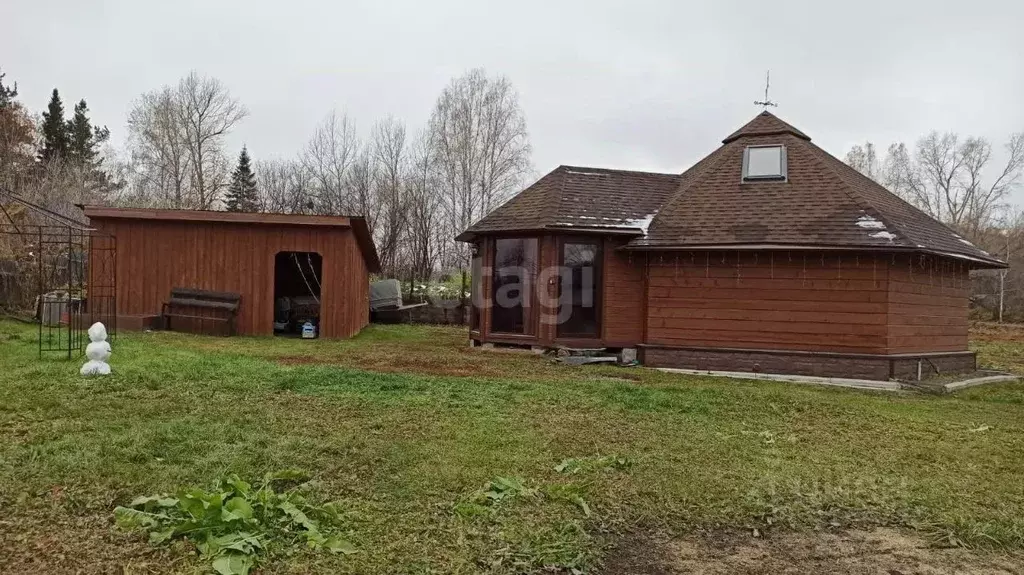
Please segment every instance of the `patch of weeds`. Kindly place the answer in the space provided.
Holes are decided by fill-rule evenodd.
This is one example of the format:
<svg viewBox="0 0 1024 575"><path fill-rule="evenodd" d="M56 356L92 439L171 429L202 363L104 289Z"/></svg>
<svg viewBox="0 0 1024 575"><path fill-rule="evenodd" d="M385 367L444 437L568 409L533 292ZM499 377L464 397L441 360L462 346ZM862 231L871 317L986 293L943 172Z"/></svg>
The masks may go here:
<svg viewBox="0 0 1024 575"><path fill-rule="evenodd" d="M304 387L304 383L299 375L294 372L286 373L274 381L273 385L276 390L281 391L295 391Z"/></svg>
<svg viewBox="0 0 1024 575"><path fill-rule="evenodd" d="M213 570L222 575L246 575L274 546L289 548L303 543L310 548L348 554L358 552L351 543L337 535L327 535L320 527L321 523L339 525L342 515L335 504L313 505L299 492L309 477L298 471L288 470L266 475L258 487L241 480L236 474L222 479L209 491L198 488L183 489L172 495L165 494L136 498L126 507L117 507L114 513L117 527L127 530L146 530L152 544L162 544L179 539L186 539L194 544L199 554L212 562Z"/></svg>
<svg viewBox="0 0 1024 575"><path fill-rule="evenodd" d="M940 547L978 548L1012 548L1024 546L1024 529L1011 518L1007 520L998 520L981 521L960 516L953 516L940 523L936 522L920 523L914 526L916 530L923 532L926 538L932 545Z"/></svg>
<svg viewBox="0 0 1024 575"><path fill-rule="evenodd" d="M625 470L631 468L634 463L630 458L622 456L609 455L607 456L601 456L574 458L569 458L565 459L553 468L556 472L569 475L574 475L582 473L608 469L617 470Z"/></svg>
<svg viewBox="0 0 1024 575"><path fill-rule="evenodd" d="M463 517L469 517L486 515L490 513L492 507L506 500L519 497L534 497L539 493L537 489L526 486L523 480L519 478L500 476L484 484L481 489L474 492L468 497L454 505L454 512Z"/></svg>
<svg viewBox="0 0 1024 575"><path fill-rule="evenodd" d="M912 525L921 520L921 509L909 503L907 494L908 486L904 479L871 478L828 482L795 480L783 482L772 481L748 491L743 500L743 506L754 523L746 526L755 529L780 525L791 529L822 524L828 524L834 527L858 523Z"/></svg>
<svg viewBox="0 0 1024 575"><path fill-rule="evenodd" d="M584 498L584 490L579 486L572 484L555 484L544 487L543 491L544 495L551 500L560 501L564 501L576 506L589 518L592 513L589 505Z"/></svg>
<svg viewBox="0 0 1024 575"><path fill-rule="evenodd" d="M505 501L518 498L528 498L526 499L566 502L578 507L586 517L590 517L592 513L589 505L584 498L583 488L573 484L557 484L545 485L538 488L527 486L520 478L498 477L487 483L480 489L454 505L453 510L457 515L466 518L492 516L496 506Z"/></svg>

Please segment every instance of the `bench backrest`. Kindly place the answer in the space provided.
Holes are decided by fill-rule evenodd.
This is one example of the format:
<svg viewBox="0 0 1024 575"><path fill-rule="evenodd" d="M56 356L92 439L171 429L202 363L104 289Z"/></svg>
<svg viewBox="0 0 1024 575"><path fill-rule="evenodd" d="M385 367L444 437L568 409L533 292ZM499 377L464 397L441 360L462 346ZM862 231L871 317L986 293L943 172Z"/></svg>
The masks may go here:
<svg viewBox="0 0 1024 575"><path fill-rule="evenodd" d="M237 309L240 303L241 295L236 293L226 292L220 292L190 288L172 288L169 303L175 305L218 308L225 309Z"/></svg>

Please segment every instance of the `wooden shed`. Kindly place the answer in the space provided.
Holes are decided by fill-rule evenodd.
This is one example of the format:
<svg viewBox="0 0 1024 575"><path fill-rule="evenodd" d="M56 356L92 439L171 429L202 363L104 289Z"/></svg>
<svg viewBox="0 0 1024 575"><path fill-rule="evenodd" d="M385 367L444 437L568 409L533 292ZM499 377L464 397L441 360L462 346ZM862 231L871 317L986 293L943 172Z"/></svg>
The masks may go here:
<svg viewBox="0 0 1024 575"><path fill-rule="evenodd" d="M679 175L567 166L558 167L462 233L457 239L473 243L474 306L469 337L475 342L575 348L637 348L640 360L650 366L876 379L911 378L976 369L976 358L968 347L968 311L971 270L1003 268L1007 265L810 142L810 137L766 111L722 141L723 145Z"/></svg>
<svg viewBox="0 0 1024 575"><path fill-rule="evenodd" d="M240 294L241 298L236 321L236 334L267 335L284 331L281 310L295 300L307 301L317 315L318 330L321 337L342 338L354 335L368 323L369 274L379 272L379 260L364 218L350 217L179 210L129 209L87 206L83 209L92 226L116 239L115 266L90 266L90 285L114 285L108 278L93 277L110 268L116 275L116 310L119 328L127 329L147 327L158 321L163 306L173 288L187 288Z"/></svg>

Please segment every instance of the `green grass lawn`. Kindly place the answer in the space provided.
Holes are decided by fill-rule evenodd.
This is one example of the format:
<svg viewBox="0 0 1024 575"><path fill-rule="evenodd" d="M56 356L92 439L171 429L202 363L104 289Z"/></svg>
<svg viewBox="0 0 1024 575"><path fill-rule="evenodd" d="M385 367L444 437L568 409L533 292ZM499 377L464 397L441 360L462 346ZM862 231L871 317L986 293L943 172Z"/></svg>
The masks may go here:
<svg viewBox="0 0 1024 575"><path fill-rule="evenodd" d="M209 568L184 543L153 548L142 535L113 528L112 509L138 496L209 484L229 472L253 480L274 469L299 468L314 475L313 498L336 502L344 511L342 530L360 552L352 555L281 549L263 563L265 573L495 573L599 571L603 555L620 534L639 528L687 532L718 529L801 530L888 525L918 530L939 543L1024 549L1024 384L975 388L954 396L873 393L788 384L677 376L639 368L563 367L529 354L469 350L460 329L374 325L350 341L309 341L262 338L210 338L169 333L121 334L114 343L111 378L85 379L78 375L79 363L38 357L33 327L7 322L0 332L0 572L191 573ZM512 498L477 513L463 505L490 479L514 476L550 495ZM984 363L1011 369L1022 367L1024 340L975 341ZM627 467L590 465L572 475L553 469L566 458L628 457Z"/></svg>

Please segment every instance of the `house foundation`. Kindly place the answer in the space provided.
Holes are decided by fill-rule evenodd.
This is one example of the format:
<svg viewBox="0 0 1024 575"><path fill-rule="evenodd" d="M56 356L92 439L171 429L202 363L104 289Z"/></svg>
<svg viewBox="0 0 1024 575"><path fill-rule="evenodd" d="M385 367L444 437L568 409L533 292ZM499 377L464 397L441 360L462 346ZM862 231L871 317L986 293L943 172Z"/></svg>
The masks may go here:
<svg viewBox="0 0 1024 575"><path fill-rule="evenodd" d="M640 359L645 366L720 371L798 375L824 377L863 379L883 381L891 380L920 381L939 375L974 372L977 367L976 354L971 351L885 355L846 353L762 350L717 348L683 347L645 344L640 346Z"/></svg>

